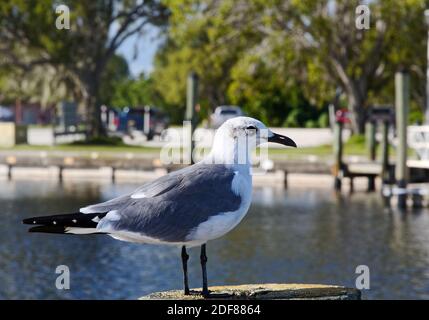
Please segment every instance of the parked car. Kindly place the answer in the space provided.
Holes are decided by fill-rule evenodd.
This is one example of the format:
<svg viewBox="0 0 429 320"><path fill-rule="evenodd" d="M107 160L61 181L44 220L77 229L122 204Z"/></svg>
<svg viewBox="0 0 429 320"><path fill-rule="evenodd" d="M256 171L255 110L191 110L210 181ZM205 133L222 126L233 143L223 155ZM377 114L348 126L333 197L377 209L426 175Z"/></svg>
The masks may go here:
<svg viewBox="0 0 429 320"><path fill-rule="evenodd" d="M143 131L150 141L154 135L160 135L164 130L168 128L170 121L169 117L165 113L159 109L152 107L145 107L145 123ZM146 126L147 123L150 126Z"/></svg>
<svg viewBox="0 0 429 320"><path fill-rule="evenodd" d="M169 123L169 119L162 111L157 108L152 107L136 108L129 108L127 107L118 112L117 110L110 109L106 118L106 122L105 126L114 131L129 134L135 130L140 131L150 140L155 135L160 135L162 131L168 127Z"/></svg>
<svg viewBox="0 0 429 320"><path fill-rule="evenodd" d="M210 117L211 128L212 127L216 129L220 127L224 122L230 119L236 117L244 115L240 107L236 106L218 106Z"/></svg>
<svg viewBox="0 0 429 320"><path fill-rule="evenodd" d="M0 121L11 122L9 121L14 121L14 113L12 109L13 108L8 108L0 105Z"/></svg>

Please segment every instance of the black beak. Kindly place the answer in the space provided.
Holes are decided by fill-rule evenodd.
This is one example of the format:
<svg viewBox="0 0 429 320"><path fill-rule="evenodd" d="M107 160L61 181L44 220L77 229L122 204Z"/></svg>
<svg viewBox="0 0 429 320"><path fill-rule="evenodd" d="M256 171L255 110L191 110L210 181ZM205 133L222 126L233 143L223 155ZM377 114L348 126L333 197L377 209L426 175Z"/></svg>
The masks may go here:
<svg viewBox="0 0 429 320"><path fill-rule="evenodd" d="M294 147L296 148L297 146L295 142L291 139L290 138L279 134L273 133L273 136L272 136L268 138L268 142L278 143L287 146Z"/></svg>

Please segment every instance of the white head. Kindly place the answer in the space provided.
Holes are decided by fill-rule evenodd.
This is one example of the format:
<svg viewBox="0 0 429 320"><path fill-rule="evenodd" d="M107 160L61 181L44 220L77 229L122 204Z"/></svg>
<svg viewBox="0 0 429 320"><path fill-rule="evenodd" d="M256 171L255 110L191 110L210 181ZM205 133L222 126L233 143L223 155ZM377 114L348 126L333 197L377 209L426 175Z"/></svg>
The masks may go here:
<svg viewBox="0 0 429 320"><path fill-rule="evenodd" d="M217 131L215 135L211 155L212 160L216 163L233 164L250 164L251 152L262 143L271 142L279 143L288 146L296 147L295 143L291 138L274 133L264 125L261 121L248 117L236 117L225 122Z"/></svg>

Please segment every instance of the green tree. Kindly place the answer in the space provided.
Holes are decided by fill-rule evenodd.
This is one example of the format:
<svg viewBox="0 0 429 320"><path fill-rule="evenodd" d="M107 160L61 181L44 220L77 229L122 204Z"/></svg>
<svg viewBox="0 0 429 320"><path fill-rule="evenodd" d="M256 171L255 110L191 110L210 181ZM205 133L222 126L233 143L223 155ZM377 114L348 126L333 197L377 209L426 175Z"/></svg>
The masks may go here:
<svg viewBox="0 0 429 320"><path fill-rule="evenodd" d="M152 79L143 74L137 79L128 79L123 81L114 89L111 101L111 106L120 108L127 107L133 107L144 106L148 105L163 108L165 109L165 104L160 94L156 90Z"/></svg>
<svg viewBox="0 0 429 320"><path fill-rule="evenodd" d="M266 23L260 28L270 42L276 44L286 41L292 44L287 50L296 52L295 56L300 60L294 65L286 64L287 68L284 72L305 66L297 75L304 81L306 94L311 97L323 95L333 97L336 86L340 86L346 94L348 107L353 113L352 121L354 129L357 133L363 133L365 108L370 102L369 98L380 93L388 81L393 81L393 72L401 65L413 69L421 70L422 55L425 51L426 28L423 21L423 12L425 8L425 0L409 0L373 1L369 3L371 24L369 29L360 29L355 26L356 16L356 9L360 1L341 0L333 1L308 0L287 2L278 0L260 1L266 13Z"/></svg>
<svg viewBox="0 0 429 320"><path fill-rule="evenodd" d="M98 0L94 1L78 0L74 1L66 0L61 3L67 5L70 9L70 30L55 28L56 13L55 8L58 3L54 0L39 1L33 0L5 0L0 3L0 50L3 64L11 63L15 66L25 69L30 69L36 65L45 64L62 67L76 75L83 89L83 96L87 109L88 120L91 136L103 134L100 119L100 87L103 74L109 61L121 45L132 36L141 33L147 25L163 26L166 22L168 17L168 11L160 1L153 0L140 1L136 0L123 1L115 0ZM23 56L19 53L24 49L31 54Z"/></svg>
<svg viewBox="0 0 429 320"><path fill-rule="evenodd" d="M424 105L424 85L426 41L426 27L423 20L426 2L422 0L408 0L370 1L370 26L369 30L356 28L356 8L361 2L357 0L311 0L289 1L280 0L224 1L171 0L166 2L172 13L167 43L158 54L154 77L156 84L168 102L178 107L179 113L183 113L185 94L186 75L191 70L197 71L201 79L201 94L206 111L215 105L232 102L243 105L250 114L279 123L281 118L298 119L302 117L319 117L320 113L311 106L322 108L333 99L339 86L345 94L345 104L353 113L352 124L357 133L363 133L366 107L373 103L393 103L393 75L399 66L405 66L411 71L413 79L412 94L415 105ZM294 112L289 116L292 109L305 110Z"/></svg>
<svg viewBox="0 0 429 320"><path fill-rule="evenodd" d="M114 55L109 61L106 66L106 68L101 78L100 85L100 103L109 106L113 105L113 100L116 93L122 85L130 79L130 75L127 61L123 57L118 55Z"/></svg>
<svg viewBox="0 0 429 320"><path fill-rule="evenodd" d="M171 15L167 41L160 49L156 57L153 78L158 91L162 93L167 103L176 108L171 108L173 121L179 121L183 119L185 107L186 79L189 72L194 70L200 77L200 102L202 115L206 116L212 109L218 105L230 103L231 99L228 95L228 88L231 82L231 70L247 49L252 47L254 43L261 40L254 38L257 34L243 23L236 25L234 21L224 21L227 13L232 12L242 16L246 14L238 4L245 1L178 0L165 1L171 11Z"/></svg>
<svg viewBox="0 0 429 320"><path fill-rule="evenodd" d="M249 54L238 62L231 71L231 82L228 88L228 95L232 103L243 106L248 114L257 118L266 123L277 126L285 125L289 127L294 127L303 126L308 119L315 116L318 112L302 95L302 91L295 80L290 78L285 74L277 74L275 69L263 59Z"/></svg>

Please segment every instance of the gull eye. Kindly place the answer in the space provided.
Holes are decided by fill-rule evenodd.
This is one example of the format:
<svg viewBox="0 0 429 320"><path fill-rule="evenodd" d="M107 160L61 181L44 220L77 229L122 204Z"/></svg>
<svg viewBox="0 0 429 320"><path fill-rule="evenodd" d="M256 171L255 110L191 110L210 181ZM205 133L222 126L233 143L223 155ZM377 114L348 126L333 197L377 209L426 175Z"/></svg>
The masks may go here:
<svg viewBox="0 0 429 320"><path fill-rule="evenodd" d="M257 132L257 128L254 126L253 125L246 127L246 129L245 130L247 135L255 135Z"/></svg>

